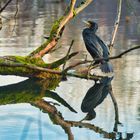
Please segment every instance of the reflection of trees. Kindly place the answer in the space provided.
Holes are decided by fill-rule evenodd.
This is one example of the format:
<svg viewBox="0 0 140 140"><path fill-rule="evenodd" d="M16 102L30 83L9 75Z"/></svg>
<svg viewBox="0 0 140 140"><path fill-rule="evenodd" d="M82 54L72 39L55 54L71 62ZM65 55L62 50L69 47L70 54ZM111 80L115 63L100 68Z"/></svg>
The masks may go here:
<svg viewBox="0 0 140 140"><path fill-rule="evenodd" d="M86 94L83 100L81 105L81 109L83 112L87 112L87 114L85 118L82 120L90 120L95 118L96 116L96 112L94 110L97 106L101 104L107 96L110 91L111 81L114 78L110 77L112 78L107 77L103 77L98 84L98 82L94 82L96 83L90 88L89 89Z"/></svg>

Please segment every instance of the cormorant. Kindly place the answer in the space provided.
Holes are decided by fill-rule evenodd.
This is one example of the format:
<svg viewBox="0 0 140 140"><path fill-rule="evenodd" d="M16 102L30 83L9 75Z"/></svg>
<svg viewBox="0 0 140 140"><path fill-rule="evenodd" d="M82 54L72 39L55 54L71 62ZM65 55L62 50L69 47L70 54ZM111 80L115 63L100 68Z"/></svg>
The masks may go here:
<svg viewBox="0 0 140 140"><path fill-rule="evenodd" d="M97 23L96 23L92 21L87 21L88 27L84 29L82 35L83 35L83 39L86 47L88 51L92 57L93 59L108 58L109 56L109 50L108 46L106 46L104 42L96 35L96 30L97 32L98 27ZM101 67L102 72L108 73L109 72L113 72L113 68L111 63L107 61L103 60L100 60L95 62L97 64L101 63L99 64L101 64L100 69Z"/></svg>
<svg viewBox="0 0 140 140"><path fill-rule="evenodd" d="M95 118L96 117L96 113L94 109L100 104L102 103L110 91L111 81L114 78L112 77L113 78L105 77L101 79L100 83L95 83L94 86L91 87L87 92L82 102L81 107L82 112L87 113L87 114L84 119L80 120L82 121L85 120L91 120Z"/></svg>

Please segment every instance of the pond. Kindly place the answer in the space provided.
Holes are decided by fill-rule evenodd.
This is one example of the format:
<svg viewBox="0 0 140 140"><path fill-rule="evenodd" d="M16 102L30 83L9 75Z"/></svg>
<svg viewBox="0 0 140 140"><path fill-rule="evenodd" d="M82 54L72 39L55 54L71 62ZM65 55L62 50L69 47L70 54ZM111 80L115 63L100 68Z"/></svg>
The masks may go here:
<svg viewBox="0 0 140 140"><path fill-rule="evenodd" d="M85 95L91 97L97 88L97 93L101 86L90 80L68 77L67 81L63 81L58 84L58 81L50 81L46 79L41 81L37 80L30 80L24 77L12 76L0 76L0 140L43 140L47 139L52 140L68 140L68 131L67 131L59 125L55 123L50 114L44 112L29 102L42 97L59 111L65 120L77 122L77 124L73 124L71 131L75 140L96 140L113 139L120 140L125 139L140 140L140 58L140 50L135 50L120 59L112 61L114 68L114 77L110 85L110 83L102 87L102 91L100 97L96 93L90 98L92 103L97 97L102 103L93 110L96 112L96 117L90 121L78 122L82 120L87 114L81 111L81 105L85 100L86 102ZM23 56L28 54L37 47L45 40L43 37L49 35L52 23L63 14L67 4L63 1L43 0L39 1L35 0L20 0L18 6L18 13L16 16L15 14L17 7L14 0L2 14L3 22L3 27L0 33L0 56L9 55L19 55ZM99 26L98 34L108 45L110 40L113 28L114 21L116 13L116 1L108 0L107 1L99 0L94 2L67 25L62 38L58 45L62 46L61 48L50 54L45 55L43 59L47 62L51 62L60 58L66 54L72 39L75 40L72 51L79 51L79 54L68 62L67 65L68 65L79 60L85 59L86 56L91 59L84 45L82 37L82 31L84 27L82 20L87 20L91 19L96 21ZM124 1L123 4L123 11L117 36L114 47L112 51L112 55L116 55L127 49L140 44L140 5L139 1L128 2ZM113 93L117 102L118 108L118 113L114 109L114 105L111 97L108 93L109 87L112 84ZM117 124L115 118L118 114L120 124ZM126 23L126 18L130 20Z"/></svg>

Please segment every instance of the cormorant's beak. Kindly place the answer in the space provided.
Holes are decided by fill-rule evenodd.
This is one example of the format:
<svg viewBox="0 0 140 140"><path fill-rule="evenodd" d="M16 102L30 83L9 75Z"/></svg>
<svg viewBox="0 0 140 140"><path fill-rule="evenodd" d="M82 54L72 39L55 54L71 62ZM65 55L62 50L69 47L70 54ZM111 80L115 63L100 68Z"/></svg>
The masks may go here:
<svg viewBox="0 0 140 140"><path fill-rule="evenodd" d="M86 25L91 26L90 22L88 21L83 20L83 21Z"/></svg>

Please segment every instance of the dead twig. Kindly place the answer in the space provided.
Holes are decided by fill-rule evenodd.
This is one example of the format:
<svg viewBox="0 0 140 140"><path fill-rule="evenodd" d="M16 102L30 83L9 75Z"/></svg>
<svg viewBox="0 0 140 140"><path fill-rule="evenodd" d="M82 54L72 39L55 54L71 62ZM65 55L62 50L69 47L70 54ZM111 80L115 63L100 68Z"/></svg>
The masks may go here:
<svg viewBox="0 0 140 140"><path fill-rule="evenodd" d="M72 40L70 46L66 55L66 59L64 64L63 65L63 71L65 68L65 66L68 59L69 54L74 43L74 40Z"/></svg>
<svg viewBox="0 0 140 140"><path fill-rule="evenodd" d="M5 4L0 10L0 13L2 13L12 0L8 0Z"/></svg>
<svg viewBox="0 0 140 140"><path fill-rule="evenodd" d="M122 0L119 0L117 11L117 16L115 22L113 31L111 40L109 46L110 49L113 47L116 35L119 25L121 14L122 4Z"/></svg>
<svg viewBox="0 0 140 140"><path fill-rule="evenodd" d="M94 61L104 60L108 61L109 60L119 59L120 58L126 54L134 50L139 49L140 49L140 46L136 46L134 47L129 49L124 51L124 52L121 53L115 56L114 56L107 58L103 58L95 59Z"/></svg>
<svg viewBox="0 0 140 140"><path fill-rule="evenodd" d="M16 27L17 21L17 17L19 9L19 4L18 6L19 0L16 0L16 9L14 17L14 27L13 25L12 34L14 32Z"/></svg>
<svg viewBox="0 0 140 140"><path fill-rule="evenodd" d="M134 47L124 51L121 53L115 56L114 56L107 58L99 58L92 60L88 60L80 61L69 66L65 69L64 70L64 71L68 71L73 68L83 64L91 63L95 61L106 60L106 61L111 60L118 59L125 55L126 54L134 50L139 49L140 49L140 46L136 46Z"/></svg>

